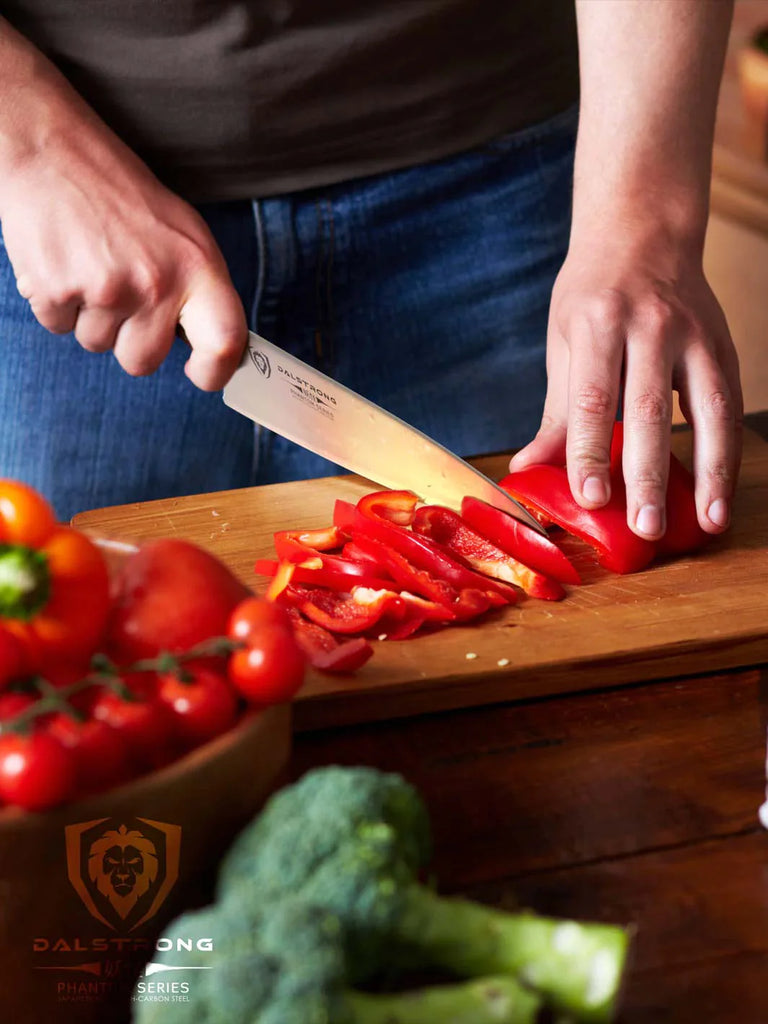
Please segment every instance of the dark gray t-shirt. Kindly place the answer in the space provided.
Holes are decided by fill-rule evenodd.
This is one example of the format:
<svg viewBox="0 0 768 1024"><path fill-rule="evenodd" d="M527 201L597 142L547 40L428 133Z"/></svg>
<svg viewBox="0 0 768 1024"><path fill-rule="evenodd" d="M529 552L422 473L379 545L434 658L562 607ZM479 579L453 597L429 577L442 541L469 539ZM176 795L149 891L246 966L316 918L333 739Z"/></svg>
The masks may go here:
<svg viewBox="0 0 768 1024"><path fill-rule="evenodd" d="M495 136L540 121L574 103L578 90L574 0L6 0L1 13L55 62L87 101L169 186L193 200L267 196L340 181L445 156L475 146Z"/></svg>

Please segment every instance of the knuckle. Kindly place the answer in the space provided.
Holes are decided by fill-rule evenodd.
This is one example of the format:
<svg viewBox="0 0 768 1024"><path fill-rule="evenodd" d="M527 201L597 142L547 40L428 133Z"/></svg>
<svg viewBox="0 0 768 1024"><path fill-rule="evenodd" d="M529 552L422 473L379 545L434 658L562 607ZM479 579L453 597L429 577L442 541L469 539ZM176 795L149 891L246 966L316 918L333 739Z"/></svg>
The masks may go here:
<svg viewBox="0 0 768 1024"><path fill-rule="evenodd" d="M628 411L632 420L644 425L660 425L668 422L671 415L671 402L658 392L646 391L634 398Z"/></svg>
<svg viewBox="0 0 768 1024"><path fill-rule="evenodd" d="M611 289L604 289L590 297L584 308L588 321L604 330L613 330L620 326L626 312L626 302L623 296L618 291Z"/></svg>
<svg viewBox="0 0 768 1024"><path fill-rule="evenodd" d="M572 448L572 457L576 464L584 469L595 470L608 470L609 466L609 457L607 451L593 442L585 441L577 441Z"/></svg>
<svg viewBox="0 0 768 1024"><path fill-rule="evenodd" d="M87 295L87 304L101 308L113 308L119 304L124 290L121 282L113 276L105 274L92 281L89 287Z"/></svg>
<svg viewBox="0 0 768 1024"><path fill-rule="evenodd" d="M716 461L707 467L706 472L706 477L711 484L729 487L733 483L734 475L730 466L724 461Z"/></svg>
<svg viewBox="0 0 768 1024"><path fill-rule="evenodd" d="M717 390L710 393L703 402L703 408L706 415L711 419L720 422L732 422L735 417L732 403L727 393L723 390Z"/></svg>
<svg viewBox="0 0 768 1024"><path fill-rule="evenodd" d="M160 267L157 263L147 261L134 266L133 272L137 290L143 301L150 308L157 306L168 295L171 279L171 274L168 269Z"/></svg>
<svg viewBox="0 0 768 1024"><path fill-rule="evenodd" d="M669 302L660 296L652 295L644 304L638 319L644 329L652 336L666 335L677 318L677 314Z"/></svg>
<svg viewBox="0 0 768 1024"><path fill-rule="evenodd" d="M653 492L660 492L664 491L666 482L666 474L660 469L651 465L639 467L632 472L628 482L636 490L644 493Z"/></svg>
<svg viewBox="0 0 768 1024"><path fill-rule="evenodd" d="M575 407L579 412L591 418L605 419L612 418L614 410L613 398L609 390L598 385L592 384L584 384L577 389L574 400Z"/></svg>

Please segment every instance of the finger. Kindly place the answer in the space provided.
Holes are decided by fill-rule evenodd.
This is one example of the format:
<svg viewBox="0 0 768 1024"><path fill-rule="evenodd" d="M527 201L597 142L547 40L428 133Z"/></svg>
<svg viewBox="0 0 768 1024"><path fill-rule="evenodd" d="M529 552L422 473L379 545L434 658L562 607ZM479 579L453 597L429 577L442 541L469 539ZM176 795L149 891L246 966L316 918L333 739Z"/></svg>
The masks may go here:
<svg viewBox="0 0 768 1024"><path fill-rule="evenodd" d="M623 417L624 421L623 473L626 486L627 522L631 530L639 536L651 540L659 539L666 531L666 496L669 468L672 412L672 362L668 337L662 332L650 337L644 333L630 338L626 355Z"/></svg>
<svg viewBox="0 0 768 1024"><path fill-rule="evenodd" d="M151 311L142 311L126 319L118 329L113 348L114 356L126 372L133 376L147 376L156 370L167 356L174 341L176 318L171 303Z"/></svg>
<svg viewBox="0 0 768 1024"><path fill-rule="evenodd" d="M198 276L178 318L191 348L191 355L185 367L185 373L198 388L205 391L215 391L223 387L239 364L247 339L248 329L241 301L225 272L205 271L203 276Z"/></svg>
<svg viewBox="0 0 768 1024"><path fill-rule="evenodd" d="M688 352L681 389L684 393L694 434L694 467L697 516L702 529L710 533L719 533L726 529L730 522L733 495L738 474L741 446L741 422L743 413L740 385L729 381L727 373L723 371L708 351L701 347Z"/></svg>
<svg viewBox="0 0 768 1024"><path fill-rule="evenodd" d="M34 316L41 325L49 331L56 334L65 334L70 332L74 329L78 314L80 298L73 298L67 301L59 302L33 298L30 301L30 306Z"/></svg>
<svg viewBox="0 0 768 1024"><path fill-rule="evenodd" d="M571 355L569 383L568 427L566 452L569 483L575 500L585 508L598 508L607 503L611 494L610 472L610 446L618 403L625 340L620 312L611 304L607 303L592 320L582 319L573 323L569 340Z"/></svg>
<svg viewBox="0 0 768 1024"><path fill-rule="evenodd" d="M518 471L535 464L547 463L563 466L565 462L568 398L568 367L569 357L568 348L563 337L551 330L547 345L547 389L540 427L532 441L513 456L509 465L510 472Z"/></svg>
<svg viewBox="0 0 768 1024"><path fill-rule="evenodd" d="M124 314L98 307L84 307L79 310L75 326L75 336L80 345L87 351L95 353L109 351L114 347L118 332L124 320Z"/></svg>

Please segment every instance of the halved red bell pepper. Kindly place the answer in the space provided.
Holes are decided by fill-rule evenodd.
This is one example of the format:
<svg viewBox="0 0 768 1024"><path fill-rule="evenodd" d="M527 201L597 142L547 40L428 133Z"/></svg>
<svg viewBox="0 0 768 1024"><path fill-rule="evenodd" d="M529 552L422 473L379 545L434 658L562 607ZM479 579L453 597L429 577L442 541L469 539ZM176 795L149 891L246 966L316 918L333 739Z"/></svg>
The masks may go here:
<svg viewBox="0 0 768 1024"><path fill-rule="evenodd" d="M334 510L334 523L347 533L357 542L364 536L376 540L407 558L415 566L448 583L458 590L473 589L492 592L503 599L499 604L516 602L516 592L510 585L481 575L455 559L428 538L418 535L387 516L399 516L401 521L412 521L418 498L409 492L395 491L383 491L367 495L355 506L337 499Z"/></svg>
<svg viewBox="0 0 768 1024"><path fill-rule="evenodd" d="M366 663L373 654L373 646L362 636L339 642L332 633L316 623L307 620L297 608L289 608L295 636L306 655L309 662L315 669L336 674L352 673Z"/></svg>
<svg viewBox="0 0 768 1024"><path fill-rule="evenodd" d="M664 557L682 554L698 550L712 538L699 526L695 501L695 481L693 475L672 452L670 458L666 502L666 530L662 538L656 542L658 555ZM614 426L611 449L611 481L620 481L623 487L623 470L622 466L624 431L623 421L617 421Z"/></svg>
<svg viewBox="0 0 768 1024"><path fill-rule="evenodd" d="M546 517L569 533L579 537L596 550L600 564L614 572L622 574L637 571L647 566L656 554L656 544L639 537L631 531L626 521L626 502L623 488L614 480L610 500L606 506L595 510L583 509L572 495L565 467L543 464L537 464L508 475L499 484L528 509L542 512Z"/></svg>
<svg viewBox="0 0 768 1024"><path fill-rule="evenodd" d="M520 588L530 596L546 600L561 600L565 595L565 591L559 583L528 567L488 540L464 522L461 516L447 507L431 505L419 507L413 519L412 528L415 532L428 537L445 547L449 552L462 558L481 573L499 578Z"/></svg>
<svg viewBox="0 0 768 1024"><path fill-rule="evenodd" d="M462 500L461 515L465 523L504 551L532 569L537 570L553 580L563 583L577 585L581 582L577 571L562 550L548 537L541 534L502 510L476 497L467 496Z"/></svg>

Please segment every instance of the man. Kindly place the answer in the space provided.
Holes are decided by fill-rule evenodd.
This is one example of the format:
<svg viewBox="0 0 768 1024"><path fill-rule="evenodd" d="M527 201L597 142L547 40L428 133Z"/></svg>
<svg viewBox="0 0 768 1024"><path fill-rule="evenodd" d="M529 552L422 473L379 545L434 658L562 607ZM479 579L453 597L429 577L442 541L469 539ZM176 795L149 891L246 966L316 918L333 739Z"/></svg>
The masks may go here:
<svg viewBox="0 0 768 1024"><path fill-rule="evenodd" d="M0 273L3 432L0 471L41 486L63 516L92 505L308 475L327 468L223 408L216 394L239 362L248 318L257 329L464 454L522 445L538 432L511 465L566 458L574 496L589 508L608 500L607 447L619 402L627 425L624 464L630 527L649 539L662 535L673 388L695 432L696 500L701 526L713 534L727 528L738 465L741 403L737 361L727 326L702 272L714 113L733 3L727 0L576 0L581 96L569 236L576 54L571 0L413 0L407 3L296 0L178 1L14 0L0 29L0 219L8 257ZM177 323L184 327L192 352L173 340Z"/></svg>

